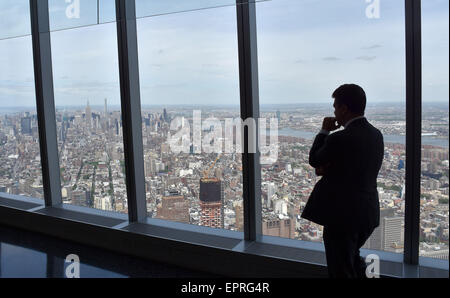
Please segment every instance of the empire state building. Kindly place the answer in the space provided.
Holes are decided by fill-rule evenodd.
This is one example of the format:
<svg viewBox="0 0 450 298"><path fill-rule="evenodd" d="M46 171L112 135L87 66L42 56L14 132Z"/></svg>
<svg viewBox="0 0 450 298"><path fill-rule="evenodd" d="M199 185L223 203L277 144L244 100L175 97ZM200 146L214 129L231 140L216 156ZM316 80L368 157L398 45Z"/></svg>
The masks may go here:
<svg viewBox="0 0 450 298"><path fill-rule="evenodd" d="M90 132L90 130L92 126L91 127L92 115L91 108L89 103L89 99L87 102L86 113L86 124L89 130Z"/></svg>

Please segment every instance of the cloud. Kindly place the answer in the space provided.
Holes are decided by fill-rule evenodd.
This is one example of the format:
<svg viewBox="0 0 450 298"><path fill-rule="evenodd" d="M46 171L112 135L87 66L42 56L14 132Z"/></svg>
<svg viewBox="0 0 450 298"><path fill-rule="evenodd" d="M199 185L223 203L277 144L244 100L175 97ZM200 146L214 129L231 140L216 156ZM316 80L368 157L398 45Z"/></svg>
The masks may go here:
<svg viewBox="0 0 450 298"><path fill-rule="evenodd" d="M360 56L355 59L359 60L368 61L372 61L376 59L378 57L376 56Z"/></svg>
<svg viewBox="0 0 450 298"><path fill-rule="evenodd" d="M380 48L384 46L377 44L375 44L370 46L360 48L363 50L370 50Z"/></svg>
<svg viewBox="0 0 450 298"><path fill-rule="evenodd" d="M325 57L321 60L332 62L338 61L342 60L340 58L331 56L332 57Z"/></svg>

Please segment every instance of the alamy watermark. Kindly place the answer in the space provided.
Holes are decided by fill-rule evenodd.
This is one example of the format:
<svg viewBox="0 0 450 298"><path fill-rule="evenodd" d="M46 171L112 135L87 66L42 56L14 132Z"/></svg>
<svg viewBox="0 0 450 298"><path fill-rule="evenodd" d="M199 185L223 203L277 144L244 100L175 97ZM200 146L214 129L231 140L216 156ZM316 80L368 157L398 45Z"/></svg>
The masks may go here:
<svg viewBox="0 0 450 298"><path fill-rule="evenodd" d="M170 126L171 133L169 133L168 140L172 153L177 154L183 153L200 154L205 153L230 154L234 153L238 154L247 153L261 153L261 164L272 164L278 161L278 118L273 118L269 119L269 144L267 144L267 118L263 118L257 119L249 118L244 121L240 118L227 118L223 121L213 117L202 120L202 113L198 110L193 111L192 124L184 117L177 117L171 121ZM247 133L248 141L248 148L244 153L245 133Z"/></svg>
<svg viewBox="0 0 450 298"><path fill-rule="evenodd" d="M367 265L366 270L366 277L369 278L380 278L380 259L378 255L374 254L371 254L366 257L365 261Z"/></svg>
<svg viewBox="0 0 450 298"><path fill-rule="evenodd" d="M365 13L366 11L366 17L370 19L379 19L380 17L380 0L364 0L369 4L367 7Z"/></svg>
<svg viewBox="0 0 450 298"><path fill-rule="evenodd" d="M66 278L80 278L80 259L78 255L74 254L71 254L67 256L65 260L65 263L69 263L70 264L66 267L65 274Z"/></svg>
<svg viewBox="0 0 450 298"><path fill-rule="evenodd" d="M81 5L80 0L65 0L65 1L68 5L66 8L65 13L67 18L70 19L79 19L80 17L81 9ZM365 0L365 1L368 5L366 8L365 13L367 18L372 19L379 19L380 17L380 1L382 0Z"/></svg>
<svg viewBox="0 0 450 298"><path fill-rule="evenodd" d="M65 13L67 18L72 19L79 19L80 17L81 7L80 0L65 0L66 3L69 4L66 9Z"/></svg>

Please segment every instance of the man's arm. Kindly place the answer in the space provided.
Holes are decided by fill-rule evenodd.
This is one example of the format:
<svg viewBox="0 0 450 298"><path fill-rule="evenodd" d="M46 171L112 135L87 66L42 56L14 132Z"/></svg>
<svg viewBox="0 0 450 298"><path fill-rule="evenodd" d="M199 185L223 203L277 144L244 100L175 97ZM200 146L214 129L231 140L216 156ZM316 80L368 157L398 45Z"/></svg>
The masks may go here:
<svg viewBox="0 0 450 298"><path fill-rule="evenodd" d="M324 168L328 166L335 160L337 155L338 147L335 140L335 137L331 135L329 136L323 134L319 134L316 138L310 152L309 157L309 163L312 167L317 169L321 167Z"/></svg>
<svg viewBox="0 0 450 298"><path fill-rule="evenodd" d="M336 130L341 126L335 125L336 119L330 117L324 119L322 130L316 137L310 152L309 159L309 164L316 169L320 168L319 173L323 175L324 171L337 157L339 146L334 135L329 135L329 132Z"/></svg>

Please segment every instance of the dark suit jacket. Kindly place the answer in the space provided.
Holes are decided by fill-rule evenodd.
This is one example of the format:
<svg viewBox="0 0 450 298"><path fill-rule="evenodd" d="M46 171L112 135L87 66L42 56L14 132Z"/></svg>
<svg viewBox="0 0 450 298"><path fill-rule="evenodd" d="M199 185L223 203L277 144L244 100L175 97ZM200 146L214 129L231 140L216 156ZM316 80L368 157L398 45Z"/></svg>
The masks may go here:
<svg viewBox="0 0 450 298"><path fill-rule="evenodd" d="M301 217L321 225L339 227L349 231L365 231L373 229L379 225L380 215L379 199L377 189L377 177L382 164L384 153L384 143L382 133L370 124L366 118L356 120L348 125L346 129L329 135L319 134L316 138L310 152L309 162L312 167L317 168L328 165L326 172L321 179L315 186Z"/></svg>

